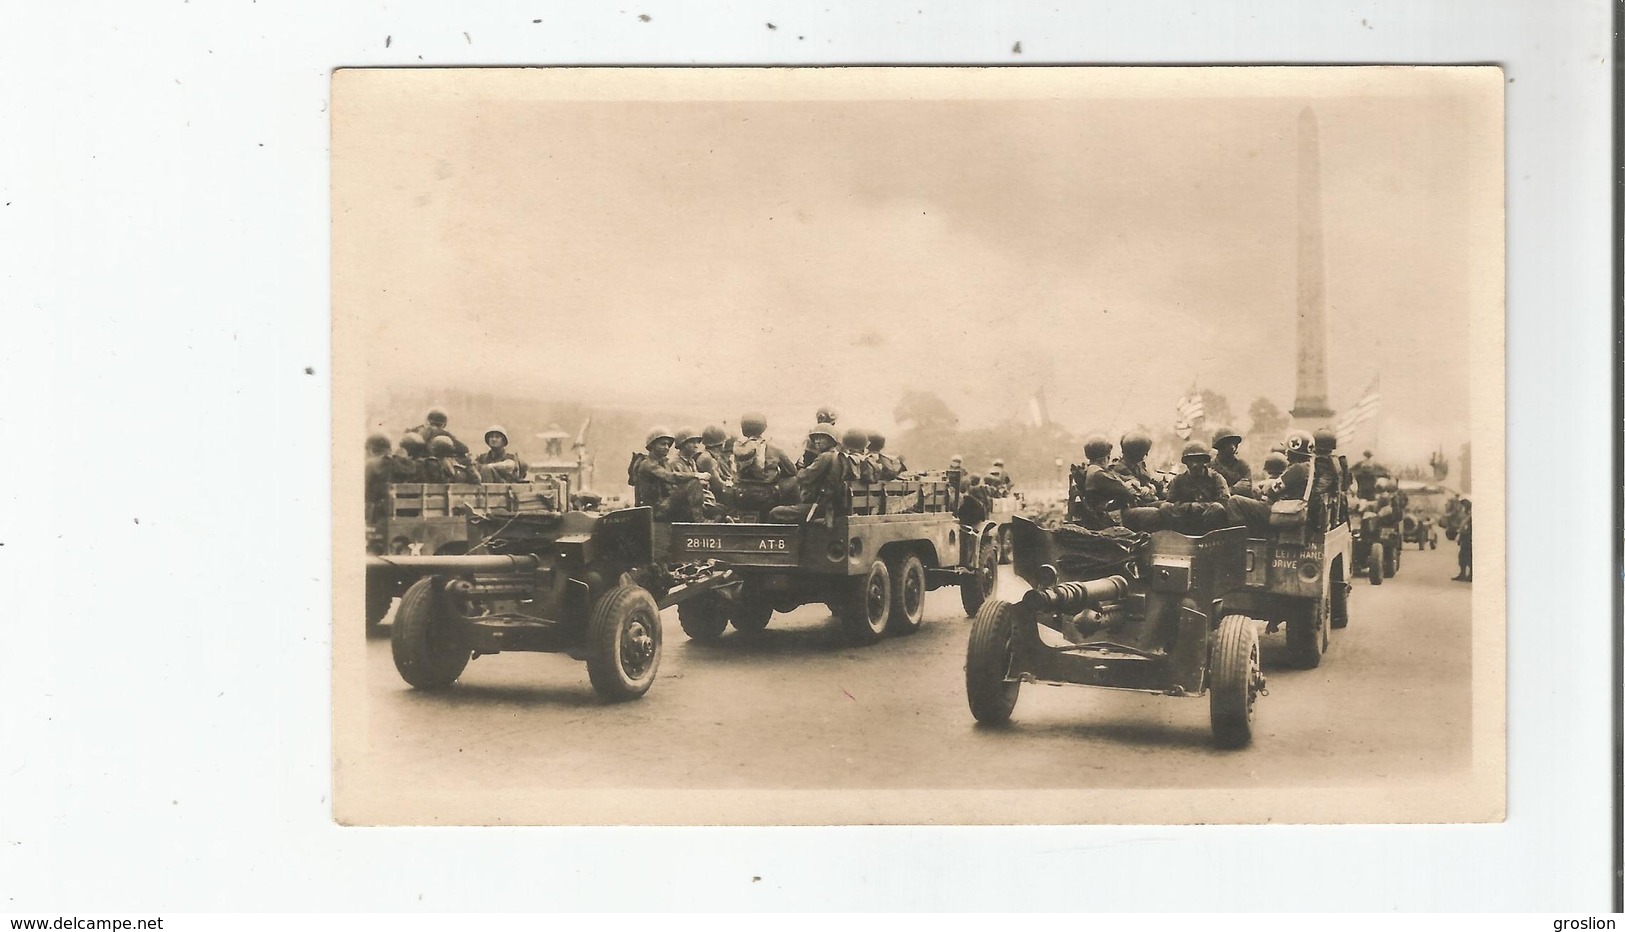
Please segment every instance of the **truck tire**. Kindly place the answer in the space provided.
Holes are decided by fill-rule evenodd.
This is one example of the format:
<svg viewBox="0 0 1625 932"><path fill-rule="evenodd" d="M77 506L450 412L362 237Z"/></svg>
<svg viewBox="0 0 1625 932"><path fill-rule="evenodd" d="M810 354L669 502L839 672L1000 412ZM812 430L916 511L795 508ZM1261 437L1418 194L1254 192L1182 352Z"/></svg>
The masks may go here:
<svg viewBox="0 0 1625 932"><path fill-rule="evenodd" d="M381 634L381 624L394 600L391 586L379 586L367 585L365 595L365 620L367 637L371 638Z"/></svg>
<svg viewBox="0 0 1625 932"><path fill-rule="evenodd" d="M1383 572L1385 560L1384 547L1379 543L1372 543L1367 562L1368 577L1372 585L1381 586L1384 576Z"/></svg>
<svg viewBox="0 0 1625 932"><path fill-rule="evenodd" d="M1212 649L1209 671L1210 681L1210 721L1215 743L1222 748L1239 748L1251 742L1254 707L1261 679L1260 654L1255 620L1243 615L1227 615L1222 619Z"/></svg>
<svg viewBox="0 0 1625 932"><path fill-rule="evenodd" d="M873 561L867 574L860 579L848 581L849 590L839 604L838 617L843 628L849 638L858 643L871 643L880 639L885 632L888 624L892 600L892 579L885 562L877 559Z"/></svg>
<svg viewBox="0 0 1625 932"><path fill-rule="evenodd" d="M1401 561L1402 545L1385 552L1386 559L1383 568L1383 576L1386 578L1392 578L1398 571Z"/></svg>
<svg viewBox="0 0 1625 932"><path fill-rule="evenodd" d="M658 605L647 591L636 585L620 585L608 592L593 605L587 627L585 644L589 678L594 689L605 700L616 702L639 698L646 693L654 681L659 665L662 639Z"/></svg>
<svg viewBox="0 0 1625 932"><path fill-rule="evenodd" d="M677 607L680 626L689 639L701 642L713 642L719 639L726 630L730 622L730 603L712 593L705 593L679 603Z"/></svg>
<svg viewBox="0 0 1625 932"><path fill-rule="evenodd" d="M1019 697L1021 682L1006 680L1013 659L1014 607L1010 603L989 599L983 603L973 623L967 649L965 672L966 694L971 713L978 722L988 725L1001 725L1008 722Z"/></svg>
<svg viewBox="0 0 1625 932"><path fill-rule="evenodd" d="M998 579L998 548L994 537L990 535L982 540L979 546L976 565L972 567L974 575L964 579L960 586L963 607L967 617L977 617L984 603L996 595Z"/></svg>
<svg viewBox="0 0 1625 932"><path fill-rule="evenodd" d="M926 586L925 566L918 555L909 553L887 568L893 577L892 598L888 623L888 633L900 635L912 634L918 631L923 621Z"/></svg>
<svg viewBox="0 0 1625 932"><path fill-rule="evenodd" d="M1343 582L1340 573L1330 581L1327 597L1331 599L1330 626L1333 630L1346 628L1349 623L1349 602L1350 586Z"/></svg>
<svg viewBox="0 0 1625 932"><path fill-rule="evenodd" d="M746 634L753 634L764 630L768 625L774 612L774 606L765 599L747 591L741 593L740 598L732 605L731 622L736 631Z"/></svg>
<svg viewBox="0 0 1625 932"><path fill-rule="evenodd" d="M1301 610L1287 622L1287 646L1294 666L1303 669L1313 669L1319 666L1325 650L1329 647L1330 607L1328 599L1323 597L1302 606Z"/></svg>
<svg viewBox="0 0 1625 932"><path fill-rule="evenodd" d="M443 688L455 682L467 666L471 653L454 621L447 617L448 611L434 577L425 577L412 584L403 595L392 626L391 644L394 663L403 680L415 688L429 690Z"/></svg>

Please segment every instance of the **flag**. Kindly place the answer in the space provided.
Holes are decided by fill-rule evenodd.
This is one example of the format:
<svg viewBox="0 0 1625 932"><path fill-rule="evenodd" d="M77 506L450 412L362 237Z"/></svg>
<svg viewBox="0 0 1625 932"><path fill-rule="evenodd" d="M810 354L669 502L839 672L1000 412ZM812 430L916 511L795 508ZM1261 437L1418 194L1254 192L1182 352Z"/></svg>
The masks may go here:
<svg viewBox="0 0 1625 932"><path fill-rule="evenodd" d="M1193 387L1176 403L1176 418L1174 429L1177 435L1182 439L1189 439L1194 425L1205 417L1205 411L1201 395Z"/></svg>
<svg viewBox="0 0 1625 932"><path fill-rule="evenodd" d="M1373 380L1362 396L1339 420L1336 426L1336 433L1340 446L1352 440L1360 424L1376 417L1380 409L1381 398L1379 386L1380 372Z"/></svg>
<svg viewBox="0 0 1625 932"><path fill-rule="evenodd" d="M1047 408L1047 402L1041 385L1029 400L1030 413L1034 427L1043 428L1049 424L1049 414Z"/></svg>

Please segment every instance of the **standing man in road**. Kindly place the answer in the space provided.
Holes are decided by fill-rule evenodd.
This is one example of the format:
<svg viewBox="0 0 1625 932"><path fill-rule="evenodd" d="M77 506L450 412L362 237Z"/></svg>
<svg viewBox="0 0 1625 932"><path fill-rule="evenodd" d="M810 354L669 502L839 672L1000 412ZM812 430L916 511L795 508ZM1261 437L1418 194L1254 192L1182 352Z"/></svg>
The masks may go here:
<svg viewBox="0 0 1625 932"><path fill-rule="evenodd" d="M1455 581L1472 582L1472 517L1470 500L1464 498L1460 500L1455 534L1458 544L1458 574L1451 578Z"/></svg>

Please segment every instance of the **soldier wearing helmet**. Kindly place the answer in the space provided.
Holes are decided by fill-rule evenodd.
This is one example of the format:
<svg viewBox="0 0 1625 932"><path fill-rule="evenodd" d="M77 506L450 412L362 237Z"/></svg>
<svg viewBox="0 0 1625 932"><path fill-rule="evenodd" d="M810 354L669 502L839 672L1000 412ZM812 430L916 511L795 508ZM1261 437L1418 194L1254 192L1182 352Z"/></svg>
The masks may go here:
<svg viewBox="0 0 1625 932"><path fill-rule="evenodd" d="M735 483L733 458L726 452L727 433L721 426L708 425L701 434L703 448L695 458L698 471L710 474L710 488L713 498L725 507L732 507L735 503Z"/></svg>
<svg viewBox="0 0 1625 932"><path fill-rule="evenodd" d="M391 479L391 455L392 445L388 437L380 433L373 433L367 437L364 479L364 498L368 523L374 523L387 497L387 487Z"/></svg>
<svg viewBox="0 0 1625 932"><path fill-rule="evenodd" d="M1267 477L1254 483L1254 489L1257 497L1266 500L1271 500L1280 486L1280 477L1288 465L1288 460L1284 452L1272 452L1266 456L1264 463L1264 471Z"/></svg>
<svg viewBox="0 0 1625 932"><path fill-rule="evenodd" d="M714 475L701 467L699 461L704 452L704 435L692 428L684 427L675 432L673 449L667 461L667 467L678 475L693 476L699 479L700 497L700 515L707 519L719 518L723 512L720 500L715 496L711 483Z"/></svg>
<svg viewBox="0 0 1625 932"><path fill-rule="evenodd" d="M413 432L408 432L403 435L398 444L399 452L389 457L390 481L396 483L412 483L425 481L423 463L428 457L428 448L421 436Z"/></svg>
<svg viewBox="0 0 1625 932"><path fill-rule="evenodd" d="M422 464L425 482L467 484L480 482L478 474L460 461L455 439L442 433L429 441L428 446L430 456Z"/></svg>
<svg viewBox="0 0 1625 932"><path fill-rule="evenodd" d="M496 483L512 483L524 481L528 474L528 464L508 447L509 439L506 430L500 425L493 425L484 432L483 439L488 449L476 458L475 465L484 481Z"/></svg>
<svg viewBox="0 0 1625 932"><path fill-rule="evenodd" d="M1013 486L1013 481L1002 457L993 460L989 475L993 485L992 491L995 496L1000 497L1008 496Z"/></svg>
<svg viewBox="0 0 1625 932"><path fill-rule="evenodd" d="M907 473L907 468L902 459L885 452L886 437L878 432L869 432L868 437L868 451L876 466L878 481L889 481L899 479Z"/></svg>
<svg viewBox="0 0 1625 932"><path fill-rule="evenodd" d="M1231 498L1229 488L1222 475L1211 467L1213 456L1211 449L1204 444L1192 441L1184 446L1181 457L1186 470L1175 476L1168 485L1166 502L1159 507L1162 526L1188 533L1201 534L1228 525L1226 504Z"/></svg>
<svg viewBox="0 0 1625 932"><path fill-rule="evenodd" d="M843 461L843 473L847 481L871 483L877 480L878 472L875 461L868 455L868 431L853 427L845 430L842 434L840 448Z"/></svg>
<svg viewBox="0 0 1625 932"><path fill-rule="evenodd" d="M1113 444L1098 433L1087 438L1084 447L1086 463L1072 466L1069 481L1067 521L1094 530L1102 530L1123 524L1122 513L1135 498L1135 493L1109 465Z"/></svg>
<svg viewBox="0 0 1625 932"><path fill-rule="evenodd" d="M832 523L834 510L839 506L840 495L843 490L843 465L836 435L829 424L819 422L807 432L807 447L815 453L812 462L797 471L796 479L800 502L796 504L779 505L768 512L772 521L783 523L798 523L804 521L821 520L828 524Z"/></svg>
<svg viewBox="0 0 1625 932"><path fill-rule="evenodd" d="M815 419L816 424L825 426L833 430L837 417L837 412L833 407L826 405L818 407ZM817 454L809 443L804 449L803 454L798 464L799 468L805 468L816 458ZM840 443L839 437L836 444Z"/></svg>
<svg viewBox="0 0 1625 932"><path fill-rule="evenodd" d="M1150 471L1145 462L1153 443L1149 436L1139 431L1131 431L1122 436L1119 446L1120 458L1111 466L1136 492L1136 505L1153 506L1165 497L1165 486L1161 478Z"/></svg>
<svg viewBox="0 0 1625 932"><path fill-rule="evenodd" d="M768 423L762 413L751 411L743 414L740 419L741 438L734 443L733 459L739 511L742 517L759 516L776 506L792 504L797 500L796 467L785 452L763 438Z"/></svg>
<svg viewBox="0 0 1625 932"><path fill-rule="evenodd" d="M1473 574L1472 559L1472 524L1471 503L1470 499L1462 498L1459 502L1454 525L1454 536L1458 544L1458 574L1451 580L1471 583Z"/></svg>
<svg viewBox="0 0 1625 932"><path fill-rule="evenodd" d="M469 452L468 447L459 440L447 429L449 421L447 414L442 408L435 407L426 412L425 423L411 430L421 436L426 444L432 444L436 437L444 436L451 439L453 446L453 456L465 458Z"/></svg>
<svg viewBox="0 0 1625 932"><path fill-rule="evenodd" d="M1238 448L1243 439L1239 433L1228 427L1221 427L1214 432L1213 443L1216 455L1211 465L1212 470L1222 476L1233 494L1253 496L1251 465L1238 458Z"/></svg>
<svg viewBox="0 0 1625 932"><path fill-rule="evenodd" d="M709 478L692 471L684 472L674 469L669 462L676 435L665 427L654 427L646 435L645 453L634 453L629 469L629 482L634 488L634 505L651 507L655 520L663 522L698 521L703 517L704 499L701 483Z"/></svg>

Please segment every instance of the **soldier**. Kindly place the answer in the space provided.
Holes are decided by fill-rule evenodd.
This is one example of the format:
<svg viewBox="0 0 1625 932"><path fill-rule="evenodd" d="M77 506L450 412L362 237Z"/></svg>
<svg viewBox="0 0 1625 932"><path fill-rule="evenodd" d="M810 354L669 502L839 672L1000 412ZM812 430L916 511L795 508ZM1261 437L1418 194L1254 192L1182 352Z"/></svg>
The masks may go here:
<svg viewBox="0 0 1625 932"><path fill-rule="evenodd" d="M1285 452L1278 452L1272 451L1266 457L1264 464L1265 478L1254 484L1255 497L1266 500L1273 499L1279 488L1281 475L1287 467L1289 462Z"/></svg>
<svg viewBox="0 0 1625 932"><path fill-rule="evenodd" d="M681 428L675 434L675 445L666 465L676 474L703 477L700 483L701 495L701 508L699 513L705 520L722 516L723 511L720 501L714 494L711 482L713 475L700 467L699 459L704 453L703 435L690 428ZM693 520L702 520L698 517Z"/></svg>
<svg viewBox="0 0 1625 932"><path fill-rule="evenodd" d="M1212 452L1206 445L1198 442L1190 442L1185 445L1182 454L1185 471L1174 477L1167 489L1167 501L1161 508L1164 526L1184 527L1201 534L1227 525L1228 510L1225 504L1232 498L1228 486L1222 474L1211 468Z"/></svg>
<svg viewBox="0 0 1625 932"><path fill-rule="evenodd" d="M991 474L997 478L998 491L995 493L1001 497L1009 494L1013 486L1013 480L1006 468L1005 461L1001 458L993 461Z"/></svg>
<svg viewBox="0 0 1625 932"><path fill-rule="evenodd" d="M820 520L827 524L833 524L833 510L838 506L840 493L844 489L842 472L843 468L834 433L829 424L819 423L808 431L807 446L815 452L813 461L795 473L800 503L775 507L769 512L770 520L780 523L798 523L804 521Z"/></svg>
<svg viewBox="0 0 1625 932"><path fill-rule="evenodd" d="M833 407L826 405L818 408L815 419L815 424L827 426L833 431L837 416L837 412ZM803 454L798 466L802 468L808 467L818 454L813 448L810 440L804 448Z"/></svg>
<svg viewBox="0 0 1625 932"><path fill-rule="evenodd" d="M693 521L701 519L704 511L704 498L701 483L710 477L693 472L681 472L672 468L668 462L675 438L672 432L662 427L651 428L646 437L645 453L634 454L629 470L629 479L634 488L636 506L651 506L655 520L666 522Z"/></svg>
<svg viewBox="0 0 1625 932"><path fill-rule="evenodd" d="M442 408L434 407L427 412L424 423L411 431L422 437L426 444L432 444L436 437L443 436L450 438L453 444L454 456L466 457L469 452L468 447L455 437L447 428L449 421L447 414Z"/></svg>
<svg viewBox="0 0 1625 932"><path fill-rule="evenodd" d="M1137 498L1137 492L1110 465L1112 443L1103 436L1093 435L1086 440L1084 447L1086 462L1080 470L1074 466L1068 520L1093 530L1104 530L1111 527L1124 525L1124 515Z"/></svg>
<svg viewBox="0 0 1625 932"><path fill-rule="evenodd" d="M483 481L498 483L514 483L524 481L528 473L528 465L508 447L509 439L505 428L499 425L493 425L482 435L488 449L476 458L475 465Z"/></svg>
<svg viewBox="0 0 1625 932"><path fill-rule="evenodd" d="M365 461L364 486L364 496L367 522L373 524L387 497L387 486L391 479L391 441L381 433L372 433L366 440L367 457Z"/></svg>
<svg viewBox="0 0 1625 932"><path fill-rule="evenodd" d="M427 445L421 436L414 432L406 432L399 441L399 452L390 457L390 481L398 483L425 481L423 464L428 457Z"/></svg>
<svg viewBox="0 0 1625 932"><path fill-rule="evenodd" d="M1136 490L1136 505L1145 506L1154 505L1165 497L1165 489L1162 480L1151 472L1145 462L1153 443L1150 437L1141 432L1131 431L1123 436L1119 444L1120 458L1112 464L1112 468Z"/></svg>
<svg viewBox="0 0 1625 932"><path fill-rule="evenodd" d="M1220 427L1214 434L1213 442L1216 455L1211 465L1211 469L1223 477L1232 494L1244 495L1253 498L1251 465L1239 459L1237 454L1239 446L1243 439L1239 433L1228 427Z"/></svg>
<svg viewBox="0 0 1625 932"><path fill-rule="evenodd" d="M886 437L878 432L870 432L868 436L868 449L877 466L877 477L879 481L889 481L901 478L907 473L907 467L901 459L884 452Z"/></svg>
<svg viewBox="0 0 1625 932"><path fill-rule="evenodd" d="M734 468L731 457L725 450L727 435L722 427L710 424L702 432L703 449L696 458L697 470L711 475L710 486L713 498L724 506L733 507L735 497L734 480Z"/></svg>
<svg viewBox="0 0 1625 932"><path fill-rule="evenodd" d="M1374 487L1376 478L1383 473L1383 469L1373 460L1373 452L1369 450L1364 450L1361 461L1348 468L1359 497L1366 499L1375 499Z"/></svg>
<svg viewBox="0 0 1625 932"><path fill-rule="evenodd" d="M428 442L430 457L422 462L424 481L437 483L476 484L480 481L478 474L460 461L456 448L455 439L445 434L440 434Z"/></svg>
<svg viewBox="0 0 1625 932"><path fill-rule="evenodd" d="M793 504L798 497L796 489L796 468L785 452L762 438L767 426L766 418L758 412L747 412L740 417L742 438L735 441L733 455L738 506L743 511L762 513L775 506Z"/></svg>
<svg viewBox="0 0 1625 932"><path fill-rule="evenodd" d="M1463 498L1459 503L1455 536L1458 543L1458 574L1451 578L1455 581L1472 582L1472 520L1470 500Z"/></svg>

